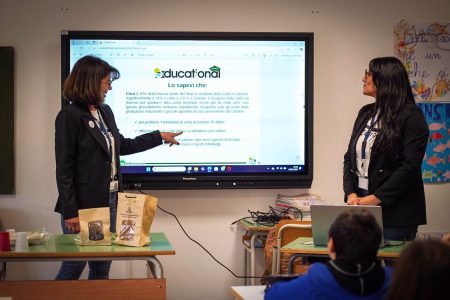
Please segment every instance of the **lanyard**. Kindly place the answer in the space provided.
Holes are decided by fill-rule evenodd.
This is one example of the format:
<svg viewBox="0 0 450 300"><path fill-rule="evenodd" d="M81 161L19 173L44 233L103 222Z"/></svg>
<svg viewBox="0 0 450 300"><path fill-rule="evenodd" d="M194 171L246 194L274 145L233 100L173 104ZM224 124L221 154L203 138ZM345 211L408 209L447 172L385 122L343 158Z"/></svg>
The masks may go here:
<svg viewBox="0 0 450 300"><path fill-rule="evenodd" d="M372 118L369 126L366 125L366 129L368 126L368 129L365 134L364 139L362 143L361 150L361 159L365 160L366 158L366 152L367 142L370 135L372 131L377 131L372 127L374 127L375 119L375 114Z"/></svg>
<svg viewBox="0 0 450 300"><path fill-rule="evenodd" d="M113 156L112 145L112 140L107 128L102 117L100 112L97 110L98 115L99 117L98 121L100 130L107 140L107 142L109 145L109 153L112 165L111 168L111 179L112 181L115 177L115 168L112 167L114 166L113 159L115 159L111 156Z"/></svg>
<svg viewBox="0 0 450 300"><path fill-rule="evenodd" d="M102 133L104 135L108 142L109 148L109 153L111 160L112 158L112 141L109 134L100 112L97 110L98 115L99 117L98 122L99 120L99 126Z"/></svg>

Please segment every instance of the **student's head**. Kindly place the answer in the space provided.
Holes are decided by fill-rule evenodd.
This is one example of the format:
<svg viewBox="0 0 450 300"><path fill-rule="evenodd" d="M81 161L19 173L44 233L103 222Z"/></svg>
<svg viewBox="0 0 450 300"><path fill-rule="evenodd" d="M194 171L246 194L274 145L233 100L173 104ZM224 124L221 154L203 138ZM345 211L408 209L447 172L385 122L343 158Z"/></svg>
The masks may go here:
<svg viewBox="0 0 450 300"><path fill-rule="evenodd" d="M73 67L72 71L64 82L63 97L68 101L84 105L91 105L98 106L105 100L106 94L111 88L111 82L119 78L120 74L118 70L99 58L92 56L85 56L78 60Z"/></svg>
<svg viewBox="0 0 450 300"><path fill-rule="evenodd" d="M433 299L448 299L448 286L450 282L450 245L446 242L438 240L430 240L426 241L416 241L406 247L396 261L391 285L385 300L399 300L414 299L418 300Z"/></svg>
<svg viewBox="0 0 450 300"><path fill-rule="evenodd" d="M341 259L351 263L365 263L374 261L381 241L382 231L374 216L366 210L362 209L352 210L341 212L332 224L329 230L329 242L330 256L334 259Z"/></svg>

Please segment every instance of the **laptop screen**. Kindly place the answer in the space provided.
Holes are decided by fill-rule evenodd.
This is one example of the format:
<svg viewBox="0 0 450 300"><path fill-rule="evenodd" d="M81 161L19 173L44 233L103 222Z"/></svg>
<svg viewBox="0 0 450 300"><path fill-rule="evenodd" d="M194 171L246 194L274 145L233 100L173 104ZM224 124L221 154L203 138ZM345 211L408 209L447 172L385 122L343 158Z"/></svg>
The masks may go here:
<svg viewBox="0 0 450 300"><path fill-rule="evenodd" d="M311 205L310 209L311 213L312 233L314 245L319 246L326 246L328 241L328 232L331 225L334 221L338 215L344 211L355 209L364 209L368 211L375 216L375 218L382 229L383 229L382 214L382 210L380 206L356 205ZM384 247L384 240L382 236L380 247Z"/></svg>

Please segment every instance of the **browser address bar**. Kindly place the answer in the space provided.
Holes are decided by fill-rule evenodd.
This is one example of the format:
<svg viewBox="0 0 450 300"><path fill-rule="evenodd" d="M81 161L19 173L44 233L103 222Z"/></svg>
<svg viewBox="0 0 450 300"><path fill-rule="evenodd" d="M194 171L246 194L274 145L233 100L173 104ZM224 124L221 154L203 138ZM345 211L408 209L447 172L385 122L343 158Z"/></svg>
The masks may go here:
<svg viewBox="0 0 450 300"><path fill-rule="evenodd" d="M166 166L162 167L153 167L152 170L154 172L182 172L186 171L186 168L181 166Z"/></svg>

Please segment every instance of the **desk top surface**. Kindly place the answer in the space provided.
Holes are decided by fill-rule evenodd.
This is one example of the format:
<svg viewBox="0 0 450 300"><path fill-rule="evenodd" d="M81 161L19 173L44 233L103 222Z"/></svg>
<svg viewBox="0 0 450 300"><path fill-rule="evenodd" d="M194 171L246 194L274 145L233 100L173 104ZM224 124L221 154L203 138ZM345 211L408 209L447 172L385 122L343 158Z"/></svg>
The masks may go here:
<svg viewBox="0 0 450 300"><path fill-rule="evenodd" d="M246 219L243 219L238 222L238 223L241 227L248 231L262 232L266 232L271 231L269 230L274 227L271 226L261 225L254 222Z"/></svg>
<svg viewBox="0 0 450 300"><path fill-rule="evenodd" d="M142 258L159 255L174 255L175 251L166 237L164 233L151 233L150 236L151 241L149 245L142 247L135 247L119 245L114 244L110 246L79 246L79 235L75 234L59 234L51 235L50 239L44 245L29 246L29 251L23 252L15 252L14 250L6 252L0 252L0 259L18 259L22 258L31 259L39 259L78 258L86 258L105 257L110 258L131 257Z"/></svg>
<svg viewBox="0 0 450 300"><path fill-rule="evenodd" d="M294 253L314 255L328 255L328 248L325 246L314 246L312 237L301 237L287 244L281 248L281 252L286 253ZM391 241L395 246L388 246L379 249L377 256L380 258L394 258L398 257L401 251L405 248L406 244L403 244L399 241Z"/></svg>
<svg viewBox="0 0 450 300"><path fill-rule="evenodd" d="M264 298L264 293L266 286L264 285L259 285L255 286L232 286L231 289L231 294L238 300L263 300Z"/></svg>

